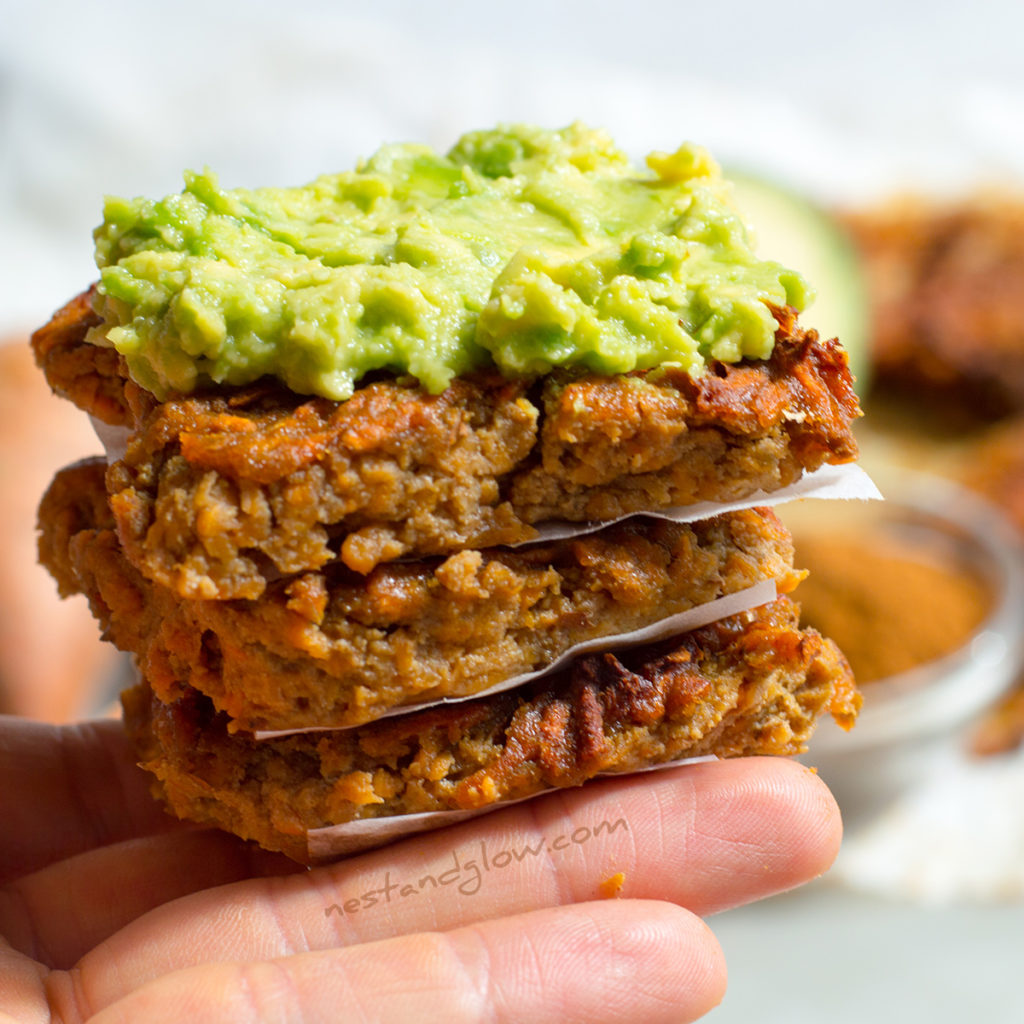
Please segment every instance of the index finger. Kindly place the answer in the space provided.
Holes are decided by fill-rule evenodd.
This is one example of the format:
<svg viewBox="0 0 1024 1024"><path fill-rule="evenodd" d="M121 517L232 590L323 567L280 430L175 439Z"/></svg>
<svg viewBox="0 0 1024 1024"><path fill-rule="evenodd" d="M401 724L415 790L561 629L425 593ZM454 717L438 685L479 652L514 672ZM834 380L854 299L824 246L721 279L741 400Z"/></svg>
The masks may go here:
<svg viewBox="0 0 1024 1024"><path fill-rule="evenodd" d="M69 726L56 726L0 715L0 813L6 838L0 849L0 883L96 847L180 826L150 794L146 775L139 767L118 720L95 720Z"/></svg>
<svg viewBox="0 0 1024 1024"><path fill-rule="evenodd" d="M667 900L702 915L792 887L824 871L837 852L841 831L837 807L823 784L803 766L782 759L752 758L688 766L646 776L596 782L570 791L549 794L471 822L418 837L327 867L284 878L249 880L182 898L138 919L85 956L74 973L90 1007L101 1008L159 975L204 962L266 959L429 930L445 930L516 913L587 901L612 892L621 875L623 896Z"/></svg>

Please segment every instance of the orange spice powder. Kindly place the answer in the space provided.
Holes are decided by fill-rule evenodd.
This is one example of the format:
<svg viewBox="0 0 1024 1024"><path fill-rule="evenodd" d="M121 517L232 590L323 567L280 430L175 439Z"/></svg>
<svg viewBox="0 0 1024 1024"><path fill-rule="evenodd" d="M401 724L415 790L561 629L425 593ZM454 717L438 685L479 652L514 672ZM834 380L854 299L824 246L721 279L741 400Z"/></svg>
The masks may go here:
<svg viewBox="0 0 1024 1024"><path fill-rule="evenodd" d="M858 683L864 684L896 674L948 654L961 646L984 619L992 604L990 588L975 574L942 551L908 547L874 537L845 535L797 538L797 562L810 572L794 596L802 605L804 622L835 640L848 659Z"/></svg>

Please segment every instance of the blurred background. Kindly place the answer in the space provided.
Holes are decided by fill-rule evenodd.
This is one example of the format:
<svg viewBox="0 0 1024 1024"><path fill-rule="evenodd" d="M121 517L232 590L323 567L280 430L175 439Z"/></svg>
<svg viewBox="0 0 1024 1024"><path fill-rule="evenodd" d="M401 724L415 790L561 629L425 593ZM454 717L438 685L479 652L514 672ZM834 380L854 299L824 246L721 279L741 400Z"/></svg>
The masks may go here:
<svg viewBox="0 0 1024 1024"><path fill-rule="evenodd" d="M94 278L91 237L105 193L158 196L180 189L183 169L211 166L227 185L299 184L325 171L346 169L385 141L424 141L446 149L463 130L516 119L557 127L577 118L605 127L634 157L690 139L702 143L731 171L764 255L795 264L820 291L806 320L849 346L867 413L859 432L866 464L889 498L885 514L819 507L792 511L799 560L821 584L804 592L805 614L840 639L865 684L865 719L848 739L823 733L808 757L841 797L848 836L834 871L802 891L722 915L712 922L730 960L730 989L713 1022L916 1020L1020 1021L1024 1000L1013 969L1024 923L1024 692L1019 681L1024 620L1018 529L1024 525L1024 187L1024 5L987 0L956 6L863 0L856 5L643 2L520 0L516 4L233 0L179 0L173 5L2 1L0 9L0 568L0 710L56 721L103 710L116 692L126 667L100 643L81 597L63 604L35 560L34 508L55 469L99 448L81 414L51 397L24 344L30 331Z"/></svg>

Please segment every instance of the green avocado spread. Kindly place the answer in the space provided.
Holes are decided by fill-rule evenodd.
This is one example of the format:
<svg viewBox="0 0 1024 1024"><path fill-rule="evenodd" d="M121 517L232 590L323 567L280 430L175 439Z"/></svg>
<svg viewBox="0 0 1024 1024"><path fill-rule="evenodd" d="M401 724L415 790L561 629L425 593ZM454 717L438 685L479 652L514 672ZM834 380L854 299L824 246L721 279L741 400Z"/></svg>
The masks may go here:
<svg viewBox="0 0 1024 1024"><path fill-rule="evenodd" d="M210 171L186 174L184 191L159 200L108 198L95 239L100 278L96 309L105 319L89 339L122 352L134 379L162 399L213 382L240 385L271 374L296 392L345 400L363 374L380 369L416 377L429 392L441 392L455 375L492 365L508 376L539 375L561 366L611 374L669 364L698 375L709 358L731 362L770 356L776 325L767 303L805 308L810 292L798 274L754 256L746 227L730 203L730 187L706 152L692 145L646 157L647 169L636 169L605 133L576 124L557 132L519 125L468 133L444 156L422 145L387 145L351 172L326 175L303 187L225 190Z"/></svg>

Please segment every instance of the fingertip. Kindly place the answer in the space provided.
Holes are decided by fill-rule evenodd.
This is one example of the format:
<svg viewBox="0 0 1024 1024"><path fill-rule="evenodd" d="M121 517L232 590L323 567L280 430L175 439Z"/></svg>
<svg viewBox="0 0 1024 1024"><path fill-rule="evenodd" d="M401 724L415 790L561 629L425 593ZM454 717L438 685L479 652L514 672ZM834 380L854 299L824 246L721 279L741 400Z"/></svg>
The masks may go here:
<svg viewBox="0 0 1024 1024"><path fill-rule="evenodd" d="M644 986L643 996L653 1005L676 1005L684 1016L672 1019L697 1020L722 1002L727 988L728 974L724 952L713 931L703 919L675 904L661 901L626 900L623 904L639 905L643 911L629 910L633 920L646 920L651 930L648 946L637 943L636 956L648 965L646 971L638 971L636 975L637 984ZM632 941L627 931L625 942Z"/></svg>
<svg viewBox="0 0 1024 1024"><path fill-rule="evenodd" d="M782 844L779 854L791 853L792 869L799 882L821 875L830 867L838 853L843 833L841 813L833 794L814 768L790 758L751 758L751 766L758 772L755 782L761 787L760 798L763 802L762 812L777 822L779 833L800 839L798 843Z"/></svg>
<svg viewBox="0 0 1024 1024"><path fill-rule="evenodd" d="M831 866L839 852L843 836L843 823L841 810L833 794L826 783L818 774L816 769L796 761L788 761L797 782L804 792L809 822L818 824L817 840L818 863L814 871L814 877L824 874Z"/></svg>
<svg viewBox="0 0 1024 1024"><path fill-rule="evenodd" d="M724 846L734 868L732 896L719 909L796 887L826 872L836 857L843 836L840 810L830 790L812 769L794 760L759 756L711 765L706 788L698 788L700 805L696 816L703 840Z"/></svg>
<svg viewBox="0 0 1024 1024"><path fill-rule="evenodd" d="M700 1019L723 1000L727 979L724 955L715 935L703 920L681 907L659 900L626 898L597 901L529 913L500 921L483 923L471 930L476 936L487 935L490 949L484 960L492 971L499 964L501 980L492 987L502 995L493 1008L499 1020L537 1019L586 1022L630 1020L670 1024ZM530 972L524 965L540 966L531 983L523 984ZM537 1016L523 1011L533 999ZM456 943L466 932L449 933ZM507 979L516 979L518 984L509 985Z"/></svg>

